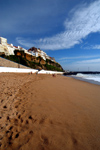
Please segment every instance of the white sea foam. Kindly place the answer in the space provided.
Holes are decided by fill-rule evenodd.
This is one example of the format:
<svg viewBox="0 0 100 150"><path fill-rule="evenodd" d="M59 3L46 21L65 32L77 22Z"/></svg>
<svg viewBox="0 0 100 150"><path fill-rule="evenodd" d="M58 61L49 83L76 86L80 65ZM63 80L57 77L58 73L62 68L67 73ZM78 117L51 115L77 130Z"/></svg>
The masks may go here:
<svg viewBox="0 0 100 150"><path fill-rule="evenodd" d="M75 76L78 77L80 77L84 79L96 81L100 82L100 74L83 74L79 73Z"/></svg>

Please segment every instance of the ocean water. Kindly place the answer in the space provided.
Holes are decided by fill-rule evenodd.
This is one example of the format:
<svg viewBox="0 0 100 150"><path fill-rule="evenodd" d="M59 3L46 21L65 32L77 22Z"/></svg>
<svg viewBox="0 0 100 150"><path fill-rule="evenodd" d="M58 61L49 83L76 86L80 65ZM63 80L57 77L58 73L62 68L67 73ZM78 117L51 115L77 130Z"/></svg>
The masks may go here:
<svg viewBox="0 0 100 150"><path fill-rule="evenodd" d="M72 77L73 77L80 80L86 81L91 83L100 85L100 74L83 74L79 73L76 75L72 75Z"/></svg>

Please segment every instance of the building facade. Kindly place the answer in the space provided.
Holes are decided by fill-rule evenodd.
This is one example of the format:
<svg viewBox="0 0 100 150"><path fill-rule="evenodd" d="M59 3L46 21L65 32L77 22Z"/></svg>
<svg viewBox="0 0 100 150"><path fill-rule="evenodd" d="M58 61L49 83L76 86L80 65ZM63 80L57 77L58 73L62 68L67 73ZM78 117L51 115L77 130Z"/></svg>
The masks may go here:
<svg viewBox="0 0 100 150"><path fill-rule="evenodd" d="M49 57L46 53L38 48L33 47L31 48L27 51L36 57L40 57L39 56L43 58L44 60L48 59L54 62L55 62L55 59L53 57Z"/></svg>
<svg viewBox="0 0 100 150"><path fill-rule="evenodd" d="M7 39L2 37L0 37L0 44L3 45L7 45Z"/></svg>
<svg viewBox="0 0 100 150"><path fill-rule="evenodd" d="M54 62L55 62L55 59L53 57L49 57L46 53L38 48L33 47L28 50L25 49L19 46L18 47L14 46L12 45L14 44L9 44L7 43L7 39L6 38L0 37L0 51L1 55L3 53L6 55L15 55L14 52L16 50L20 50L18 51L23 50L24 52L25 53L29 55L36 56L34 57L39 57L39 56L45 60L48 59Z"/></svg>

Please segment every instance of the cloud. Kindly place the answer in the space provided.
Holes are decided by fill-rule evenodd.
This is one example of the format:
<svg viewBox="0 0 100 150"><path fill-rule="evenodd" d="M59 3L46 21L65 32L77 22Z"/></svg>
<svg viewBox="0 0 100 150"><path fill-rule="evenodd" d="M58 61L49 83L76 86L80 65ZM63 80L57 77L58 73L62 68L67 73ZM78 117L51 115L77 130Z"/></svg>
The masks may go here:
<svg viewBox="0 0 100 150"><path fill-rule="evenodd" d="M30 40L28 38L26 42L26 40L21 38L22 37L17 37L16 40L19 44L24 45L26 47L32 47L33 45L31 42L30 44ZM28 43L28 41L29 41L29 42Z"/></svg>
<svg viewBox="0 0 100 150"><path fill-rule="evenodd" d="M100 49L100 45L93 45L89 47L86 48L89 49Z"/></svg>
<svg viewBox="0 0 100 150"><path fill-rule="evenodd" d="M89 45L86 44L80 47L83 49L100 49L100 45L91 45L87 44Z"/></svg>
<svg viewBox="0 0 100 150"><path fill-rule="evenodd" d="M96 59L86 60L81 61L77 61L76 64L92 64L93 66L94 63L98 63L96 64L100 63L100 58Z"/></svg>
<svg viewBox="0 0 100 150"><path fill-rule="evenodd" d="M19 40L17 37L17 40L20 44L25 45L26 45L27 42L27 47L31 47L29 46L33 45L37 47L40 47L41 49L48 50L55 50L64 49L68 49L72 47L77 44L79 44L81 43L83 38L85 38L91 33L100 32L100 0L96 0L98 1L93 2L90 4L84 4L80 6L76 9L73 9L73 11L71 11L71 17L66 19L64 23L65 31L61 33L55 35L51 37L47 37L36 40L30 40L24 39L24 40L20 38Z"/></svg>
<svg viewBox="0 0 100 150"><path fill-rule="evenodd" d="M82 56L70 57L63 57L58 60L68 60L81 59L85 59L89 58L87 59L93 58L100 57L100 55L91 55L87 56Z"/></svg>
<svg viewBox="0 0 100 150"><path fill-rule="evenodd" d="M91 48L93 49L100 49L100 45L96 45Z"/></svg>

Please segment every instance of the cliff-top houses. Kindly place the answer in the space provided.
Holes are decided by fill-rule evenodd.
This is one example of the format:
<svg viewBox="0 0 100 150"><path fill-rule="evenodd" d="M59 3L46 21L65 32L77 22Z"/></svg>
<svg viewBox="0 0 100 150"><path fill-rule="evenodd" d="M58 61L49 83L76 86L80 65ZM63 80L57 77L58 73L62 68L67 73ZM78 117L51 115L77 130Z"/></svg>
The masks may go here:
<svg viewBox="0 0 100 150"><path fill-rule="evenodd" d="M46 53L38 48L33 47L28 50L25 49L19 46L17 47L12 44L8 44L7 41L7 39L6 38L0 37L0 54L4 54L9 56L10 55L15 55L14 52L16 50L22 51L23 49L24 53L25 53L29 55L36 56L34 57L39 57L39 56L45 60L48 59L54 62L55 62L55 59L53 57L49 57Z"/></svg>

